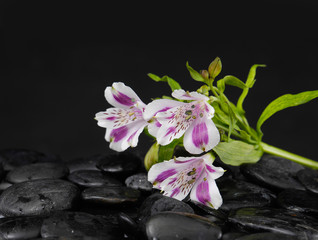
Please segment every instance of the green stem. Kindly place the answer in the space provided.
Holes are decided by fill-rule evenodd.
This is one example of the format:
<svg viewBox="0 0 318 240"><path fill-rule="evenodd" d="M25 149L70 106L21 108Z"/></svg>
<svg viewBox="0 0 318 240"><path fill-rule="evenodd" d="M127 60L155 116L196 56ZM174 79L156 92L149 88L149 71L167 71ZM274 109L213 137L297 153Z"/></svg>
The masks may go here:
<svg viewBox="0 0 318 240"><path fill-rule="evenodd" d="M267 153L281 157L288 159L295 162L311 168L314 169L318 169L318 162L301 156L296 154L294 154L276 147L269 145L263 142L260 142L260 145L265 153Z"/></svg>

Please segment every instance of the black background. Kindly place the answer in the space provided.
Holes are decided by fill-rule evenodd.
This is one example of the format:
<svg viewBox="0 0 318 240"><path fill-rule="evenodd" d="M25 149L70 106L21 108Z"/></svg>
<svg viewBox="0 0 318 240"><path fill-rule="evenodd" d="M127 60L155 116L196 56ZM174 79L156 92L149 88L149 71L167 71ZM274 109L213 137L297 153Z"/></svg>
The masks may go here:
<svg viewBox="0 0 318 240"><path fill-rule="evenodd" d="M35 149L44 152L59 154L65 159L70 159L108 151L108 144L104 139L105 130L97 126L94 119L95 113L110 107L104 97L104 89L115 81L121 81L132 87L145 103L150 102L152 98L170 94L170 88L163 83L155 83L145 75L150 72L160 75L167 75L177 80L184 89L192 91L201 86L191 79L185 66L186 60L196 70L205 69L217 55L222 59L223 70L220 76L233 75L245 81L249 69L254 63L267 64L266 68L258 69L256 83L246 99L245 106L250 124L254 126L263 109L270 101L283 94L317 89L318 44L317 31L318 7L311 2L279 3L267 1L262 4L245 5L228 3L220 5L210 1L209 5L183 1L182 5L160 4L148 4L140 5L119 1L108 5L93 1L83 3L68 1L0 1L1 23L0 73L1 77L0 94L0 148L14 147ZM263 129L265 142L313 159L318 159L316 137L318 132L317 99L307 104L278 113L264 124ZM142 136L138 147L139 151L145 152L149 144L147 137ZM228 86L226 93L234 101L239 91Z"/></svg>

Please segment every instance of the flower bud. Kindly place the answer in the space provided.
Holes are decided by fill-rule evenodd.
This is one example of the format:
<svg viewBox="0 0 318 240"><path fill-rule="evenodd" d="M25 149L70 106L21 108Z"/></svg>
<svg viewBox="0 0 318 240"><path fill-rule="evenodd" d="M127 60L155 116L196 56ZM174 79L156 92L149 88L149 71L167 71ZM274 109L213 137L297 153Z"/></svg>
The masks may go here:
<svg viewBox="0 0 318 240"><path fill-rule="evenodd" d="M210 78L215 79L220 73L222 69L222 65L221 61L219 57L216 57L211 63L208 68L208 72L210 76Z"/></svg>
<svg viewBox="0 0 318 240"><path fill-rule="evenodd" d="M209 74L207 70L201 70L200 73L203 78L207 80L209 79Z"/></svg>

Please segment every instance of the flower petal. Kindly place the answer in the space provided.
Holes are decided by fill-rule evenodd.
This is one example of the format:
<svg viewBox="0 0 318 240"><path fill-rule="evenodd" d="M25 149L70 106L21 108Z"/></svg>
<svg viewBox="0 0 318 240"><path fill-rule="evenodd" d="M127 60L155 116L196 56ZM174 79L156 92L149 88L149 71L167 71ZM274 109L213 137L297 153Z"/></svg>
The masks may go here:
<svg viewBox="0 0 318 240"><path fill-rule="evenodd" d="M202 119L197 119L193 123L188 129L185 133L183 142L185 148L189 153L194 154L199 154L203 152L206 152L210 150L218 144L220 140L220 135L218 130L212 120L207 118L200 118Z"/></svg>
<svg viewBox="0 0 318 240"><path fill-rule="evenodd" d="M109 108L104 112L100 112L96 114L95 118L98 122L97 124L102 127L107 128L118 128L136 121L143 119L141 110L135 107L133 107L128 109L118 108Z"/></svg>
<svg viewBox="0 0 318 240"><path fill-rule="evenodd" d="M132 106L137 105L141 109L145 107L145 105L140 99L137 95L132 89L121 82L116 82L114 83L113 83L112 87L107 87L105 90L105 97L108 102L115 107L122 108L128 108Z"/></svg>
<svg viewBox="0 0 318 240"><path fill-rule="evenodd" d="M153 165L150 169L148 173L148 181L152 182L155 188L157 188L163 191L165 196L169 196L179 200L183 199L188 195L192 188L195 182L196 177L198 177L201 173L204 168L204 161L200 158L191 157L189 158L177 158L176 160L172 160L166 161Z"/></svg>
<svg viewBox="0 0 318 240"><path fill-rule="evenodd" d="M145 108L145 110L143 114L144 119L148 121L149 120L154 117L157 113L162 112L164 112L171 108L179 106L183 104L184 103L175 100L165 99L158 99L160 100L155 100L148 104Z"/></svg>
<svg viewBox="0 0 318 240"><path fill-rule="evenodd" d="M190 195L190 199L195 202L197 202L213 208L217 209L221 206L223 201L215 181L207 171L207 169L203 170L199 178L194 185Z"/></svg>
<svg viewBox="0 0 318 240"><path fill-rule="evenodd" d="M172 96L177 99L184 100L201 100L208 101L209 99L208 97L199 93L194 91L195 92L185 92L183 89L173 90Z"/></svg>
<svg viewBox="0 0 318 240"><path fill-rule="evenodd" d="M170 143L175 139L179 139L192 124L195 118L192 115L191 106L196 106L189 103L185 103L180 106L172 108L164 112L157 113L156 118L162 125L158 131L156 136L157 142L161 145L166 145Z"/></svg>
<svg viewBox="0 0 318 240"><path fill-rule="evenodd" d="M152 119L154 120L151 120L147 126L148 128L148 132L153 136L157 138L157 134L159 130L162 125L157 119Z"/></svg>
<svg viewBox="0 0 318 240"><path fill-rule="evenodd" d="M134 147L137 145L139 136L142 131L147 124L148 123L143 120L139 120L139 121L134 122L119 128L113 129L107 128L106 133L105 139L110 142L110 143L109 147L114 150L120 152L125 150L129 147Z"/></svg>
<svg viewBox="0 0 318 240"><path fill-rule="evenodd" d="M224 174L225 170L221 167L216 167L212 165L214 159L210 153L204 154L206 155L201 156L205 163L207 165L205 166L208 174L213 178L211 179L216 179L220 177Z"/></svg>

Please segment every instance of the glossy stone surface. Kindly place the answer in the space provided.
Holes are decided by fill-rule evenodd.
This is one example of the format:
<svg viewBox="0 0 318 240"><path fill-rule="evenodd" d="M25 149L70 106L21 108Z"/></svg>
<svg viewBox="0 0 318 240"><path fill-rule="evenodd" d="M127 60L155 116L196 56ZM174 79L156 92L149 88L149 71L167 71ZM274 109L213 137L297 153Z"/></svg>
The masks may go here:
<svg viewBox="0 0 318 240"><path fill-rule="evenodd" d="M96 166L101 170L106 173L119 174L123 175L135 173L140 167L142 162L140 158L132 154L131 154L124 152L123 153L104 155L106 156L101 156Z"/></svg>
<svg viewBox="0 0 318 240"><path fill-rule="evenodd" d="M26 165L21 166L16 168L8 173L6 177L6 181L13 183L18 183L26 181L41 179L59 179L63 178L67 176L69 172L68 168L64 164L60 163L44 162L46 163L37 163Z"/></svg>
<svg viewBox="0 0 318 240"><path fill-rule="evenodd" d="M205 218L194 214L185 213L163 212L152 216L146 223L146 232L148 239L203 239L201 240L210 239L221 239L222 234L221 229L212 222Z"/></svg>
<svg viewBox="0 0 318 240"><path fill-rule="evenodd" d="M90 187L109 186L122 186L123 184L119 181L112 177L108 176L100 171L96 170L80 170L72 172L68 177L68 180L80 186L85 187Z"/></svg>
<svg viewBox="0 0 318 240"><path fill-rule="evenodd" d="M61 239L74 239L72 238L81 239L120 239L121 235L117 226L107 221L100 216L95 216L90 214L79 212L57 212L48 218L44 220L43 224L41 228L41 236L45 238L53 237L57 237Z"/></svg>
<svg viewBox="0 0 318 240"><path fill-rule="evenodd" d="M43 219L44 218L36 216L34 217L30 217L26 216L28 217L14 217L4 218L0 219L0 238L3 239L28 239L35 238L40 236L40 232L43 220Z"/></svg>
<svg viewBox="0 0 318 240"><path fill-rule="evenodd" d="M297 172L305 168L303 166L289 160L282 158L270 155L264 155L261 160L254 164L245 164L241 166L241 170L244 175L249 179L254 182L277 191L292 188L290 189L305 190L305 188L296 178Z"/></svg>
<svg viewBox="0 0 318 240"><path fill-rule="evenodd" d="M279 233L294 236L298 235L303 236L318 234L318 222L316 218L292 211L283 209L271 208L243 208L231 212L228 218L228 220L232 225L233 228L240 231L251 232L268 232Z"/></svg>
<svg viewBox="0 0 318 240"><path fill-rule="evenodd" d="M58 156L53 154L45 154L37 151L25 149L17 149L11 148L13 149L5 149L0 151L0 162L2 162L4 170L7 171L13 170L17 167L33 163L40 162L60 162L61 160L62 159Z"/></svg>
<svg viewBox="0 0 318 240"><path fill-rule="evenodd" d="M120 204L126 202L136 202L139 198L141 193L137 190L126 187L109 187L105 186L107 187L96 187L88 188L83 191L81 196L84 201L88 201L96 203L105 204Z"/></svg>
<svg viewBox="0 0 318 240"><path fill-rule="evenodd" d="M278 201L279 206L283 207L283 208L291 210L305 213L309 214L313 214L318 216L318 195L314 195L307 192L308 191L294 190L289 189L282 191L278 196L277 203Z"/></svg>
<svg viewBox="0 0 318 240"><path fill-rule="evenodd" d="M313 193L318 195L318 170L315 170L306 168L297 172L297 177L298 179L303 185L307 190Z"/></svg>
<svg viewBox="0 0 318 240"><path fill-rule="evenodd" d="M272 192L267 189L257 185L247 182L240 180L236 180L228 178L229 179L220 179L220 181L216 181L223 199L223 203L220 209L225 211L229 211L235 209L246 207L260 207L269 206L276 197Z"/></svg>
<svg viewBox="0 0 318 240"><path fill-rule="evenodd" d="M0 197L0 212L6 216L17 216L40 215L45 215L57 210L62 210L71 209L74 205L79 195L79 189L73 184L64 180L54 179L44 179L42 180L34 180L15 184L5 190Z"/></svg>
<svg viewBox="0 0 318 240"><path fill-rule="evenodd" d="M140 208L140 211L137 218L142 227L150 217L158 213L166 211L194 213L193 209L187 204L181 201L179 201L175 199L164 196L158 193L156 193L151 195L147 198L145 200L142 204Z"/></svg>
<svg viewBox="0 0 318 240"><path fill-rule="evenodd" d="M125 181L126 186L131 188L140 190L145 191L151 191L152 189L152 184L148 181L146 173L139 173L134 175L133 175L127 178Z"/></svg>

